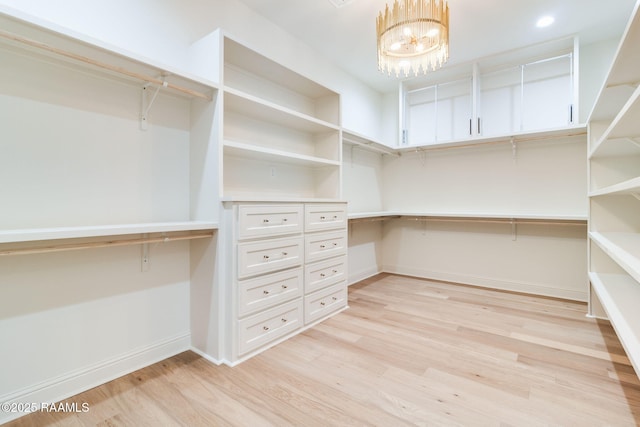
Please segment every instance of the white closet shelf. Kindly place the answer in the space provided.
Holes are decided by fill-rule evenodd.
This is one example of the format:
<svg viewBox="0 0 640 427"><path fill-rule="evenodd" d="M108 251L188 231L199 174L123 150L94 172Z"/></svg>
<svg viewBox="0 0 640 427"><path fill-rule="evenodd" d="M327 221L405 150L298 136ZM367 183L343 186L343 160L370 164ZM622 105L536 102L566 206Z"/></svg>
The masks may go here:
<svg viewBox="0 0 640 427"><path fill-rule="evenodd" d="M586 125L571 126L532 132L528 131L517 132L509 135L501 135L486 137L477 137L432 144L422 145L404 146L395 150L397 152L401 152L426 151L475 147L485 145L540 141L557 139L559 137L573 137L587 134L587 130Z"/></svg>
<svg viewBox="0 0 640 427"><path fill-rule="evenodd" d="M640 373L640 310L638 310L638 301L640 301L640 284L627 275L621 274L601 274L590 272L589 276L592 286L596 293L627 354L636 371Z"/></svg>
<svg viewBox="0 0 640 427"><path fill-rule="evenodd" d="M4 8L0 5L0 45L16 46L23 50L27 50L36 55L76 66L104 72L105 74L131 81L137 81L141 84L150 83L161 86L175 94L189 98L200 98L211 100L217 86L214 82L156 62L133 53L108 45L103 42L69 30L25 15L19 15L21 19L4 13ZM17 12L12 10L12 15Z"/></svg>
<svg viewBox="0 0 640 427"><path fill-rule="evenodd" d="M399 211L378 211L374 212L348 213L349 220L365 219L371 219L387 217L401 217L433 219L444 219L483 220L498 220L503 222L512 220L522 222L529 221L534 222L575 223L581 225L586 224L587 219L587 215L551 215L514 213L514 214L497 213L463 212L421 212Z"/></svg>
<svg viewBox="0 0 640 427"><path fill-rule="evenodd" d="M638 177L613 185L594 191L590 192L589 196L591 197L607 195L631 195L640 194L640 177Z"/></svg>
<svg viewBox="0 0 640 427"><path fill-rule="evenodd" d="M224 143L224 153L230 155L234 155L245 158L253 158L257 160L263 160L272 162L303 166L314 167L340 166L340 162L323 158L293 153L288 151L278 150L249 144L226 140Z"/></svg>
<svg viewBox="0 0 640 427"><path fill-rule="evenodd" d="M300 197L282 197L276 196L272 197L256 196L249 196L240 195L236 196L226 196L221 198L221 201L227 203L280 203L346 203L347 201L342 199L330 198Z"/></svg>
<svg viewBox="0 0 640 427"><path fill-rule="evenodd" d="M333 131L338 131L339 127L335 125L278 105L232 88L225 87L224 94L224 107L229 110L264 122L277 124L286 127L309 133L325 133Z"/></svg>
<svg viewBox="0 0 640 427"><path fill-rule="evenodd" d="M609 140L624 138L631 138L640 136L640 125L636 119L640 113L640 87L637 87L633 93L607 128L594 147L593 152L597 152L600 146L604 144Z"/></svg>
<svg viewBox="0 0 640 427"><path fill-rule="evenodd" d="M609 256L627 272L631 277L640 282L640 233L608 232L604 233L596 232L589 232L590 239L594 242Z"/></svg>
<svg viewBox="0 0 640 427"><path fill-rule="evenodd" d="M640 138L617 138L613 139L609 139L602 141L589 153L589 159L612 157L617 157L636 156L640 155Z"/></svg>
<svg viewBox="0 0 640 427"><path fill-rule="evenodd" d="M63 227L5 230L0 230L0 244L64 239L87 238L137 234L158 233L192 231L216 230L218 226L216 222L196 221L186 221L182 222L168 222L146 223L122 224L87 226Z"/></svg>
<svg viewBox="0 0 640 427"><path fill-rule="evenodd" d="M245 72L250 70L261 78L270 81L273 85L289 89L294 92L302 94L310 99L315 99L333 96L337 96L338 94L315 82L287 68L275 61L270 59L243 45L233 37L225 32L224 41L224 49L225 63L235 69Z"/></svg>
<svg viewBox="0 0 640 427"><path fill-rule="evenodd" d="M398 156L400 155L395 149L386 145L381 142L349 130L343 129L343 137L342 139L343 143L364 148L368 150L383 154Z"/></svg>

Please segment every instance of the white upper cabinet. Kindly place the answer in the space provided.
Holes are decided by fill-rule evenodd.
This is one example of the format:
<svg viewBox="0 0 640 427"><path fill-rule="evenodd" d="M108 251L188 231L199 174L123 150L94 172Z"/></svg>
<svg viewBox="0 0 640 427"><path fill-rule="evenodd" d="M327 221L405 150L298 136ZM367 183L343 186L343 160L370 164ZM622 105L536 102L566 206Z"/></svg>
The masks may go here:
<svg viewBox="0 0 640 427"><path fill-rule="evenodd" d="M566 40L562 49L555 44L546 49L555 49L541 54L539 48L527 54L527 49L516 58L505 56L488 58L468 66L463 66L422 78L403 81L401 121L401 146L425 146L452 143L472 139L511 136L523 133L560 129L572 126L577 120L577 103L574 47L571 40Z"/></svg>

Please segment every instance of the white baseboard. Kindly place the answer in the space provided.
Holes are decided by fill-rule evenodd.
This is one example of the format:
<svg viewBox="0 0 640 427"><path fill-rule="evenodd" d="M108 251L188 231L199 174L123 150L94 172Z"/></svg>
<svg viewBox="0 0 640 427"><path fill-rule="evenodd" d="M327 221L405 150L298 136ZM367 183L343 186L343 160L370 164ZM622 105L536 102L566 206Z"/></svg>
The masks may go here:
<svg viewBox="0 0 640 427"><path fill-rule="evenodd" d="M360 281L365 280L382 272L377 269L375 265L375 267L362 270L354 273L350 271L348 278L348 287Z"/></svg>
<svg viewBox="0 0 640 427"><path fill-rule="evenodd" d="M225 359L221 360L214 358L206 353L197 348L193 346L189 349L203 358L216 365L219 366L223 364L230 364Z"/></svg>
<svg viewBox="0 0 640 427"><path fill-rule="evenodd" d="M54 403L71 397L90 389L190 349L191 338L189 333L167 339L145 347L134 350L111 359L99 362L94 365L65 374L0 397L0 403ZM2 424L27 414L26 413L4 412L0 411L0 424ZM75 402L80 406L83 402Z"/></svg>
<svg viewBox="0 0 640 427"><path fill-rule="evenodd" d="M384 265L383 272L417 277L422 278L463 284L524 293L580 301L587 301L587 289L585 281L585 291L578 291L567 289L563 289L542 284L508 281L484 277L463 275L445 272L432 271L400 266Z"/></svg>

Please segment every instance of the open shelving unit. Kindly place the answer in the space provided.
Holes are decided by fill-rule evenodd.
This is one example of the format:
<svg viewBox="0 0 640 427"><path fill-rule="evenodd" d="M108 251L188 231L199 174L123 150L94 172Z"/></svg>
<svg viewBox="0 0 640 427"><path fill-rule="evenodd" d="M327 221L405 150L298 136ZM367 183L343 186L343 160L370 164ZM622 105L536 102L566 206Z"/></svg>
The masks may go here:
<svg viewBox="0 0 640 427"><path fill-rule="evenodd" d="M212 203L200 203L201 199L215 194L216 182L206 183L203 177L215 177L215 172L200 162L192 164L188 147L197 152L206 149L212 142L210 135L189 122L192 110L213 116L217 84L202 77L151 61L145 58L43 23L38 24L0 13L0 55L2 59L4 84L1 103L12 106L3 133L4 143L0 153L3 172L16 184L1 193L6 208L0 221L0 241L4 254L26 253L23 248L28 241L31 249L40 247L48 251L69 250L69 239L83 239L78 248L104 245L108 236L129 236L119 242L148 243L150 234L164 233L163 241L210 236L217 227L217 212ZM38 122L38 126L24 126L22 113L28 111L31 124ZM20 80L15 78L16 70L23 70ZM152 182L159 177L160 185ZM41 243L54 240L56 244ZM161 178L157 171L167 175Z"/></svg>
<svg viewBox="0 0 640 427"><path fill-rule="evenodd" d="M637 48L640 38L640 17L637 4L618 48L616 58L600 93L589 122L589 240L590 316L605 317L611 321L637 373L640 374L640 318L636 307L640 302L640 142L640 53Z"/></svg>
<svg viewBox="0 0 640 427"><path fill-rule="evenodd" d="M223 175L221 192L225 200L254 197L260 195L267 200L271 198L308 199L339 199L341 192L341 153L340 102L339 94L287 68L247 47L225 34L222 36L223 64Z"/></svg>

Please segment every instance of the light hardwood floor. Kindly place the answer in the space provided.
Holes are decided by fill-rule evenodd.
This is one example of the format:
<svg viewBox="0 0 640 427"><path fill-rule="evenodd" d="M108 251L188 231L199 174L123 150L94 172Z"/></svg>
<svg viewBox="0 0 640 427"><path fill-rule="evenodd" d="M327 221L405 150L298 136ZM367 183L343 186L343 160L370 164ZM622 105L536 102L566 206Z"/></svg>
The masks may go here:
<svg viewBox="0 0 640 427"><path fill-rule="evenodd" d="M236 367L216 366L189 351L71 398L66 402L90 405L89 412L78 414L35 413L10 423L6 427L55 425L146 426L343 426L360 425L393 426L415 425L438 426L462 425L531 426L541 425L582 426L632 426L640 423L640 383L609 323L585 318L586 304L391 275L380 275L349 287L350 309Z"/></svg>

